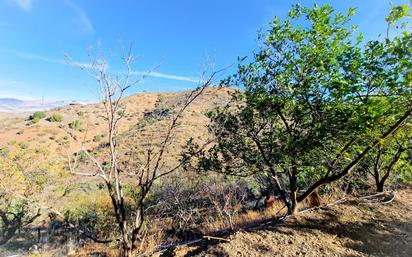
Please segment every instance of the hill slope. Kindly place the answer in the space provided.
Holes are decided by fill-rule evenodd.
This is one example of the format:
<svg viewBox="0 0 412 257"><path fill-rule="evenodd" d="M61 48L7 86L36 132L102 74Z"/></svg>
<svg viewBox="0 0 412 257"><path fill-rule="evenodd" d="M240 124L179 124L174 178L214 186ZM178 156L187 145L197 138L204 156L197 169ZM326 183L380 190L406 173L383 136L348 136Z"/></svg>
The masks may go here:
<svg viewBox="0 0 412 257"><path fill-rule="evenodd" d="M211 246L185 248L180 250L177 256L314 256L399 256L403 257L411 256L412 250L412 188L407 188L396 193L394 201L388 204L380 204L367 201L354 201L304 213L288 220L283 224L264 226L246 231L240 231L229 237L230 241Z"/></svg>
<svg viewBox="0 0 412 257"><path fill-rule="evenodd" d="M33 147L43 146L55 153L66 156L68 149L71 154L79 149L78 145L71 143L69 148L63 146L68 140L68 134L62 127L75 120L80 120L82 131L75 133L80 137L84 138L84 144L86 148L91 149L99 146L105 139L106 124L102 116L104 110L100 104L73 104L53 109L46 112L46 118L39 121L38 123L32 124L28 119L31 113L0 113L0 147L12 142L23 143L28 144ZM162 132L165 125L165 119L161 117L158 119L153 119L149 122L145 121L145 113L151 112L156 108L166 108L171 109L178 104L184 96L186 92L179 92L175 93L143 93L130 96L122 100L125 106L126 114L125 118L121 121L119 130L123 135L139 133L141 141L149 141L160 136L151 134L152 131ZM205 113L217 106L224 105L230 98L229 91L225 89L210 88L201 95L184 114L181 120L181 125L177 132L177 137L186 139L191 136L201 137L207 133L207 120ZM47 120L52 114L60 114L63 118L63 122L51 122ZM136 129L136 125L143 122L145 123Z"/></svg>

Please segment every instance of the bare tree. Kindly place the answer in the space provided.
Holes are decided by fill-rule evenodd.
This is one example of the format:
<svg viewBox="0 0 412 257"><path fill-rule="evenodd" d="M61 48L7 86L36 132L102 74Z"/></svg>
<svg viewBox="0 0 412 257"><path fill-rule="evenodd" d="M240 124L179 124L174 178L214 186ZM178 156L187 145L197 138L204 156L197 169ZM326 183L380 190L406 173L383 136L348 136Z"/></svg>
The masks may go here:
<svg viewBox="0 0 412 257"><path fill-rule="evenodd" d="M94 78L99 84L101 100L104 110L104 117L107 126L108 142L110 153L108 159L99 160L86 150L76 137L71 132L72 138L76 140L81 148L93 164L95 172L76 172L77 159L69 160L69 168L73 174L87 176L97 176L103 180L111 200L120 236L122 255L127 257L131 255L141 237L140 233L145 217L145 201L155 181L180 169L189 159L185 157L179 160L175 166L166 168L164 164L164 157L174 138L174 131L179 124L180 119L187 108L195 101L223 70L214 71L210 68L205 70L202 74L197 88L187 93L183 100L173 113L168 126L159 147L155 148L151 146L146 149L140 149L145 151L145 160L138 162L132 162L122 165L118 147L119 125L125 114L125 107L122 101L126 91L150 74L150 72L144 74L138 78L134 77L140 73L132 72L132 65L134 58L131 47L126 52L123 48L121 59L127 71L113 75L109 71L108 62L100 50L97 56L89 54L90 62L86 65L80 65L81 69ZM127 213L123 189L125 176L133 181L133 185L138 189L134 201L134 209L131 214ZM104 167L104 163L108 164L108 167Z"/></svg>
<svg viewBox="0 0 412 257"><path fill-rule="evenodd" d="M224 179L219 175L212 179L210 185L205 185L201 190L202 194L206 196L214 208L214 210L218 217L230 230L234 230L234 219L242 210L243 205L244 207L246 196L246 187L242 185L237 181L225 183Z"/></svg>

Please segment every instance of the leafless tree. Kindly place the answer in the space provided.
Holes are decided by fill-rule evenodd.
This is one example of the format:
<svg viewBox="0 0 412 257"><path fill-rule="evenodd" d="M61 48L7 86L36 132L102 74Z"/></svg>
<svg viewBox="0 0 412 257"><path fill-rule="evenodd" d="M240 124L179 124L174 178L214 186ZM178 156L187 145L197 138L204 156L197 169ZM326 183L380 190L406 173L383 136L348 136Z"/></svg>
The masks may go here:
<svg viewBox="0 0 412 257"><path fill-rule="evenodd" d="M211 204L214 208L214 210L219 218L230 230L234 230L234 219L241 211L245 203L246 195L246 189L239 184L235 182L231 182L225 183L220 175L218 175L212 180L210 185L204 185L201 191L203 195L207 197Z"/></svg>
<svg viewBox="0 0 412 257"><path fill-rule="evenodd" d="M178 127L180 119L185 111L204 91L208 86L212 85L217 76L224 70L215 71L210 67L203 72L199 80L199 85L193 90L187 93L184 98L171 117L169 125L164 133L160 146L144 148L146 159L140 162L132 162L122 165L118 147L119 131L119 125L125 114L125 107L122 101L127 90L136 85L151 72L145 73L136 79L137 72L131 71L134 58L131 47L122 53L121 59L127 71L113 75L109 70L108 62L100 50L97 55L89 54L90 62L86 64L75 64L96 80L99 85L101 100L104 110L104 117L106 124L106 129L110 154L108 159L100 160L85 149L82 143L70 133L93 164L95 170L91 172L77 172L77 159L69 158L69 168L73 174L87 176L97 176L103 180L111 200L120 236L122 256L129 257L136 248L136 244L141 238L140 232L145 218L145 201L155 181L180 169L189 158L182 158L175 166L166 168L164 158L166 152L173 142L174 136L174 130ZM127 214L124 192L123 193L124 180L126 176L133 181L133 185L138 189L134 201L134 209L131 214ZM108 167L104 167L104 163L108 164Z"/></svg>

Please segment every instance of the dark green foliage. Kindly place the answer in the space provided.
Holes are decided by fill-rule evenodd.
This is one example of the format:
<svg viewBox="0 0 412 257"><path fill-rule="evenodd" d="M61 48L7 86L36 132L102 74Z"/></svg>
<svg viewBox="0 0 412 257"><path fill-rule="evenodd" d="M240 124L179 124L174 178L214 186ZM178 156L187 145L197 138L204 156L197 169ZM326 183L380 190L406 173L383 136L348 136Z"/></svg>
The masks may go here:
<svg viewBox="0 0 412 257"><path fill-rule="evenodd" d="M166 119L171 115L173 111L171 107L167 106L164 102L163 98L159 98L156 104L154 109L150 111L145 109L143 119L139 121L138 125L137 123L137 128L142 128L146 126L148 126L158 121Z"/></svg>

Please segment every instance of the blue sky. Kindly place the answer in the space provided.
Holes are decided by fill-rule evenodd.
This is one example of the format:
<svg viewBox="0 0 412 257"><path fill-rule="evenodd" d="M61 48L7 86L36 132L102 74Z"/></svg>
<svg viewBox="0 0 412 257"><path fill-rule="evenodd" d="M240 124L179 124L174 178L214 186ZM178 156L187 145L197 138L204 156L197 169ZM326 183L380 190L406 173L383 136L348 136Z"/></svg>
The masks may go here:
<svg viewBox="0 0 412 257"><path fill-rule="evenodd" d="M357 7L357 14L352 22L359 25L366 38L375 38L386 29L384 19L390 8L389 2L397 4L409 1L365 0L318 1L254 0L125 0L121 1L97 0L0 0L0 98L9 97L24 99L75 100L97 100L97 84L77 68L67 65L64 59L64 53L68 53L76 61L82 62L87 60L87 49L99 41L109 58L115 60L115 55L120 49L121 41L125 46L132 42L135 55L139 56L134 66L135 71L145 71L156 66L155 72L141 84L132 89L130 93L142 91L175 91L193 87L209 56L218 69L236 63L236 57L250 55L257 45L256 36L258 30L264 27L275 15L284 18L292 3L300 3L309 7L315 4L331 3L337 10L346 11L349 6ZM112 67L118 67L115 61Z"/></svg>

